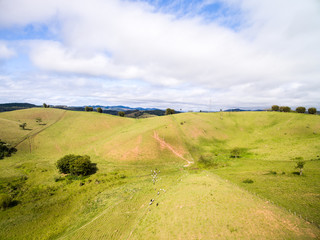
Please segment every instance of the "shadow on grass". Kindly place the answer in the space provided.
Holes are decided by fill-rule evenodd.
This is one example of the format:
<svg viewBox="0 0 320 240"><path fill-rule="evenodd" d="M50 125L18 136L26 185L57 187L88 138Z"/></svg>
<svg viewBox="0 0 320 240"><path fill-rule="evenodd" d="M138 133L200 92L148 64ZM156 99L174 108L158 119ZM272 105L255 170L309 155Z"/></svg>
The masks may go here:
<svg viewBox="0 0 320 240"><path fill-rule="evenodd" d="M95 174L98 170L97 163L91 163L91 170L89 171L88 176L91 175Z"/></svg>
<svg viewBox="0 0 320 240"><path fill-rule="evenodd" d="M9 208L14 207L21 203L21 202L22 201L15 200L11 201L11 203L9 204Z"/></svg>

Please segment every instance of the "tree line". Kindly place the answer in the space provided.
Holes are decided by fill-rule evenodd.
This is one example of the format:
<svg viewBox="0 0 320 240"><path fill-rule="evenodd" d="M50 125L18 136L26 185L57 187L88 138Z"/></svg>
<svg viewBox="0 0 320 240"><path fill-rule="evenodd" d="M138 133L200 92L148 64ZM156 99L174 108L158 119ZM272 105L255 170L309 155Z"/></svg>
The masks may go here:
<svg viewBox="0 0 320 240"><path fill-rule="evenodd" d="M290 107L286 106L283 106L273 105L271 108L272 111L289 112L291 112L292 111ZM306 108L301 106L300 106L295 109L295 112L300 113L304 113L306 112ZM309 114L315 114L317 113L317 109L313 107L309 107L311 108L307 108L309 109L307 110Z"/></svg>

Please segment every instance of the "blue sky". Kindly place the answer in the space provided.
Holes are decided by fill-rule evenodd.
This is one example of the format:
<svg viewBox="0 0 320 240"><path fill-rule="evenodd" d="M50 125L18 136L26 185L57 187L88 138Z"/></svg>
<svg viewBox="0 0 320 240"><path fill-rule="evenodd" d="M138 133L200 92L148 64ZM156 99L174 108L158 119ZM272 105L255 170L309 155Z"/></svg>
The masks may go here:
<svg viewBox="0 0 320 240"><path fill-rule="evenodd" d="M38 104L45 103L59 105L121 105L165 108L170 107L186 110L216 110L237 107L255 108L260 107L268 107L274 104L281 105L315 107L319 108L320 70L320 3L316 0L301 1L297 0L226 0L178 1L156 0L148 1L130 0L66 0L2 0L0 6L0 102L28 102Z"/></svg>

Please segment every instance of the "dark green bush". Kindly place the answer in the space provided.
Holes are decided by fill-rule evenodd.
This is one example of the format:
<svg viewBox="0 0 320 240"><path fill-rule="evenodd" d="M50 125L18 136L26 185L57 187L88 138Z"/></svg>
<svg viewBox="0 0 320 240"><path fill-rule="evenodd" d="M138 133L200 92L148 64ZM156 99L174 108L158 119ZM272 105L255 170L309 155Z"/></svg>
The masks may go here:
<svg viewBox="0 0 320 240"><path fill-rule="evenodd" d="M3 159L5 157L10 157L13 152L14 154L17 150L16 148L12 147L10 147L10 145L0 140L0 159Z"/></svg>
<svg viewBox="0 0 320 240"><path fill-rule="evenodd" d="M86 156L79 156L74 160L70 166L70 173L73 175L83 175L83 176L87 175L91 172L92 168L92 164L89 156L85 155Z"/></svg>
<svg viewBox="0 0 320 240"><path fill-rule="evenodd" d="M255 182L253 180L248 178L248 179L243 180L243 183L249 183L250 184Z"/></svg>
<svg viewBox="0 0 320 240"><path fill-rule="evenodd" d="M297 113L305 113L306 109L305 107L297 107L296 110Z"/></svg>
<svg viewBox="0 0 320 240"><path fill-rule="evenodd" d="M9 208L11 204L13 201L11 196L7 194L1 194L0 197L0 209L5 209Z"/></svg>
<svg viewBox="0 0 320 240"><path fill-rule="evenodd" d="M205 156L201 155L199 158L198 163L200 166L201 167L208 168L213 167L217 167L218 165L218 163L210 156Z"/></svg>
<svg viewBox="0 0 320 240"><path fill-rule="evenodd" d="M166 115L168 115L175 114L175 110L170 108L167 108L165 114Z"/></svg>
<svg viewBox="0 0 320 240"><path fill-rule="evenodd" d="M277 105L273 105L272 107L272 111L279 111L279 106Z"/></svg>
<svg viewBox="0 0 320 240"><path fill-rule="evenodd" d="M236 147L232 149L230 153L230 157L233 158L240 158L241 156L241 149L237 147Z"/></svg>
<svg viewBox="0 0 320 240"><path fill-rule="evenodd" d="M77 156L73 154L68 154L70 155L66 155L58 160L56 164L57 167L61 173L66 173L64 174L70 173L70 168L71 166L78 156Z"/></svg>
<svg viewBox="0 0 320 240"><path fill-rule="evenodd" d="M58 160L56 165L60 172L62 173L74 175L78 176L81 175L85 176L95 172L96 168L96 164L94 164L90 161L90 157L86 155L84 156L70 154L65 156Z"/></svg>
<svg viewBox="0 0 320 240"><path fill-rule="evenodd" d="M279 108L280 112L290 112L291 110L291 108L287 106L282 106Z"/></svg>
<svg viewBox="0 0 320 240"><path fill-rule="evenodd" d="M308 111L309 114L316 114L317 111L316 108L312 107L313 108L309 108Z"/></svg>

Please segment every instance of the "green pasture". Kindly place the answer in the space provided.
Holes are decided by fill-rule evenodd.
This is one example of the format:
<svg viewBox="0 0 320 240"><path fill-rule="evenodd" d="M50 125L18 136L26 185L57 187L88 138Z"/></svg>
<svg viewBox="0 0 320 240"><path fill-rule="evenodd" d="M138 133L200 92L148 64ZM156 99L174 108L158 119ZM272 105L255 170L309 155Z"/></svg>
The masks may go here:
<svg viewBox="0 0 320 240"><path fill-rule="evenodd" d="M263 112L215 113L186 113L167 116L138 119L126 118L93 112L76 112L53 109L35 108L31 109L0 113L0 139L18 147L18 152L0 161L0 194L10 195L14 201L11 207L0 211L0 239L145 239L149 238L162 239L315 239L320 237L320 117L314 115L291 113ZM74 177L60 174L55 165L56 161L67 154L89 155L92 162L97 163L98 170L95 174L84 177ZM301 159L306 161L302 176L297 175L296 162ZM160 170L156 184L152 183L151 170ZM27 129L23 130L18 125L23 122L27 122ZM236 157L232 157L235 150L239 153ZM186 168L187 162L195 162Z"/></svg>

